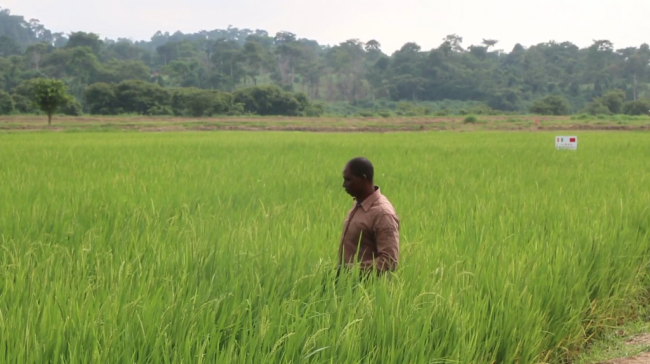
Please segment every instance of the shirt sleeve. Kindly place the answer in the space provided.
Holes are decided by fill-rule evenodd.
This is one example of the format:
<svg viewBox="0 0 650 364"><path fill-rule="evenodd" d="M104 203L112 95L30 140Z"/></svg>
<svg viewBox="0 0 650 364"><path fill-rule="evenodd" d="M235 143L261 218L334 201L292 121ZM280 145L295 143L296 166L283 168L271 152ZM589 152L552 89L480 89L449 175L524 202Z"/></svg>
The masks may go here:
<svg viewBox="0 0 650 364"><path fill-rule="evenodd" d="M396 269L398 263L399 253L399 221L396 215L390 214L383 214L377 219L375 226L375 233L377 248L377 256L375 260L375 267L378 272L381 272Z"/></svg>

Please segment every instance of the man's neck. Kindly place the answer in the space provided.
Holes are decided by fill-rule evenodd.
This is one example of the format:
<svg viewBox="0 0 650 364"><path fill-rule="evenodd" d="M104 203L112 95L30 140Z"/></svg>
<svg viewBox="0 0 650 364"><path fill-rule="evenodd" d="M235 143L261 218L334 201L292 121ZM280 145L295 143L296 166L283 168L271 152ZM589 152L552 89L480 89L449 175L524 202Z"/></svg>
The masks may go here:
<svg viewBox="0 0 650 364"><path fill-rule="evenodd" d="M358 204L359 203L360 204L361 203L375 192L376 190L374 186L369 187L371 188L366 189L366 191L360 195L356 197L355 198Z"/></svg>

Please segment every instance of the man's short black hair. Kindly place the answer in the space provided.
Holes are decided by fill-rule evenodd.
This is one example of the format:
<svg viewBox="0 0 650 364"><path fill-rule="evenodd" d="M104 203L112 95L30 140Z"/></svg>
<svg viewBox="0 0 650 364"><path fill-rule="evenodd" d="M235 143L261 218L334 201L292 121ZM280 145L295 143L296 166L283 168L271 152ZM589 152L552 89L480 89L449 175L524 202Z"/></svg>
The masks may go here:
<svg viewBox="0 0 650 364"><path fill-rule="evenodd" d="M354 176L367 178L372 184L374 175L374 168L371 162L367 159L363 157L357 157L350 160L347 164L349 167L351 172Z"/></svg>

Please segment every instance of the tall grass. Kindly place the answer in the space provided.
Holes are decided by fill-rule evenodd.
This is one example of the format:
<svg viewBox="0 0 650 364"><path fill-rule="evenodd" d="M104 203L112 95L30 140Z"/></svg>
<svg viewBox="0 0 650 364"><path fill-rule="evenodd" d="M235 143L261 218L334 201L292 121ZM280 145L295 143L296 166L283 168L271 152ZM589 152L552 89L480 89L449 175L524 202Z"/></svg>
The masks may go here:
<svg viewBox="0 0 650 364"><path fill-rule="evenodd" d="M442 133L347 135L268 133L89 134L0 134L0 357L3 362L30 363L271 363L518 363L557 362L575 352L587 339L632 310L644 294L649 256L648 248L650 135L581 133L579 151L554 151L553 134L493 133L453 134ZM402 221L400 269L391 279L358 282L355 276L343 276L336 285L332 275L343 219L352 201L341 189L343 163L359 154L375 162L377 184L394 205Z"/></svg>

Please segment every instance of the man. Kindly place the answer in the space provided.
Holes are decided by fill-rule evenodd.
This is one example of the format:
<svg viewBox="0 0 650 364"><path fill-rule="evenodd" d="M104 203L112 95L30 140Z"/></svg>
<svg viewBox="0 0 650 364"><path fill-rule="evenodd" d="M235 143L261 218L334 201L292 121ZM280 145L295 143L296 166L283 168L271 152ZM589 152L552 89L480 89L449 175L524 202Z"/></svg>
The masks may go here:
<svg viewBox="0 0 650 364"><path fill-rule="evenodd" d="M354 206L349 212L343 224L343 233L339 248L339 271L341 266L349 268L353 267L358 263L361 269L367 273L373 270L379 274L396 269L398 263L399 245L399 219L393 207L386 197L381 194L380 188L373 183L374 171L372 163L366 158L359 157L351 160L347 163L343 172L343 187L355 200Z"/></svg>

